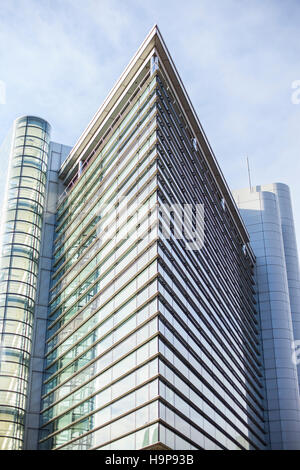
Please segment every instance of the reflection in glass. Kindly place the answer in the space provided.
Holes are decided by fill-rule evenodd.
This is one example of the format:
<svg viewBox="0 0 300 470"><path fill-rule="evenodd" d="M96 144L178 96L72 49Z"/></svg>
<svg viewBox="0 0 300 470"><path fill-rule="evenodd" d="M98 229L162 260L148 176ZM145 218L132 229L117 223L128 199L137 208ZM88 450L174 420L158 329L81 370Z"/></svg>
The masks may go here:
<svg viewBox="0 0 300 470"><path fill-rule="evenodd" d="M0 449L18 450L22 448L24 429L24 415L26 404L27 383L29 370L34 305L36 294L38 264L44 202L50 125L41 119L31 116L19 118L15 123L11 133L1 150L9 162L8 184L1 231L0 260L1 275L0 282L0 328L1 336L0 353Z"/></svg>

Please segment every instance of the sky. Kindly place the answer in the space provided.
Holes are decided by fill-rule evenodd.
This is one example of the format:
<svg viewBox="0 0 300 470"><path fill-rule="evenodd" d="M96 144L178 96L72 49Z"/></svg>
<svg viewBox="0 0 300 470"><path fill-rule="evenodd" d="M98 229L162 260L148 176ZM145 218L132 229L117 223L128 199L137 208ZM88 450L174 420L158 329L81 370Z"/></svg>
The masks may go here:
<svg viewBox="0 0 300 470"><path fill-rule="evenodd" d="M252 185L276 182L287 183L291 189L298 242L300 245L300 186L299 182L300 158L300 0L46 0L0 0L0 143L4 139L14 119L20 115L31 114L43 117L52 125L52 140L73 146L154 24L158 25L227 181L232 190L248 186L246 155L250 162ZM0 204L5 186L7 161L3 158L0 162Z"/></svg>

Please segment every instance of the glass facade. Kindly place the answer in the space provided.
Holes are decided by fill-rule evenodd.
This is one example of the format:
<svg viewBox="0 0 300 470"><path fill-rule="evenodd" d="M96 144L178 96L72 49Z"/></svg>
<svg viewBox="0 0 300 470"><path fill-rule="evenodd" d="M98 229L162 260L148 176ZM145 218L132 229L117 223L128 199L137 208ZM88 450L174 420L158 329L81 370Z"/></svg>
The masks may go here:
<svg viewBox="0 0 300 470"><path fill-rule="evenodd" d="M9 174L2 223L2 228L0 286L0 332L1 336L0 387L0 449L18 450L22 448L24 435L24 419L26 407L27 390L36 294L41 233L44 205L47 163L50 132L49 124L45 121L36 117L27 116L16 120L4 151L6 159L9 160Z"/></svg>
<svg viewBox="0 0 300 470"><path fill-rule="evenodd" d="M259 319L255 304L254 273L255 260L245 228L212 152L158 31L154 29L88 128L60 168L56 170L58 205L48 225L49 252L43 262L47 274L40 286L48 286L44 302L40 302L46 339L45 352L36 355L43 381L42 393L34 398L31 416L41 418L31 425L40 434L38 448L45 450L106 450L154 448L183 450L206 449L265 449L268 444L265 426L264 382ZM1 448L21 448L35 296L36 280L43 277L38 263L45 189L49 129L47 123L28 117L17 121L14 130L1 268L1 321L5 360L1 359ZM197 227L196 206L204 207L204 242L200 249L189 249L189 242ZM191 218L188 228L183 227L181 208L189 205ZM170 220L164 216L169 208Z"/></svg>
<svg viewBox="0 0 300 470"><path fill-rule="evenodd" d="M133 443L158 440L157 426L152 430L151 424L158 421L158 281L157 215L156 210L157 195L156 102L156 78L148 74L143 77L134 97L121 106L122 119L113 127L93 159L72 185L57 209L57 225L54 249L54 267L50 300L44 388L42 398L41 449L83 449L98 448L113 440L119 440L131 430L125 442ZM122 210L126 211L126 218L122 221ZM121 236L121 231L126 228L126 236ZM137 428L142 432L135 436Z"/></svg>
<svg viewBox="0 0 300 470"><path fill-rule="evenodd" d="M159 341L161 386L160 395L163 405L160 410L160 418L170 430L197 448L214 449L260 449L265 447L262 371L260 356L258 321L254 303L253 277L254 257L239 234L234 219L226 205L200 146L194 144L193 130L184 117L181 105L172 91L172 86L166 74L161 70L157 77L158 111L158 200L161 205L200 203L204 205L204 246L199 250L189 250L185 241L177 238L175 225L170 237L166 239L160 234L158 245L159 297ZM164 434L165 444L174 449L174 438ZM165 224L163 216L160 223Z"/></svg>
<svg viewBox="0 0 300 470"><path fill-rule="evenodd" d="M57 226L54 246L52 286L50 294L49 319L41 420L40 449L110 449L119 448L136 449L157 444L176 449L261 449L266 445L263 417L263 396L257 316L254 304L253 275L254 257L239 234L235 220L228 209L204 155L196 144L192 128L185 118L181 103L172 92L172 84L157 60L153 70L150 59L140 74L130 95L123 99L111 119L113 124L94 149L92 158L83 164L77 162L57 209ZM166 222L158 208L165 204L202 203L205 208L205 245L200 251L187 250L184 241L176 238L174 230L167 240L163 235Z"/></svg>

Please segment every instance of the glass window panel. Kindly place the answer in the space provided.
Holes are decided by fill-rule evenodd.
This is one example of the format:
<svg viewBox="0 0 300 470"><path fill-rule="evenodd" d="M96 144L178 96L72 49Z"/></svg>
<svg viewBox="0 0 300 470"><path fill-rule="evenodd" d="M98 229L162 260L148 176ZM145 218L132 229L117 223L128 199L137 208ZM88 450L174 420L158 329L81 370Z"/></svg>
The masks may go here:
<svg viewBox="0 0 300 470"><path fill-rule="evenodd" d="M32 126L28 126L27 129L27 135L31 136L40 137L38 138L44 139L45 135L45 133L43 129L36 127Z"/></svg>

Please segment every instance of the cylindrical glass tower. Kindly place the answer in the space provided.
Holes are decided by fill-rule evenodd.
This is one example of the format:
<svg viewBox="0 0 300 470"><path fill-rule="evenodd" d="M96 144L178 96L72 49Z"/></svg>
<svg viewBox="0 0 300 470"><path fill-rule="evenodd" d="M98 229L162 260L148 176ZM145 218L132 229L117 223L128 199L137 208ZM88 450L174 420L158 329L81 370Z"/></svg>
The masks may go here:
<svg viewBox="0 0 300 470"><path fill-rule="evenodd" d="M9 140L4 148L9 168L6 193L6 200L3 207L0 253L0 450L14 450L23 449L24 419L26 404L34 311L36 295L38 267L45 193L46 177L50 132L50 126L45 120L31 116L25 116L15 121Z"/></svg>

